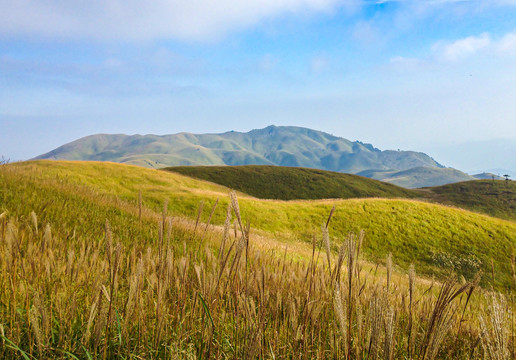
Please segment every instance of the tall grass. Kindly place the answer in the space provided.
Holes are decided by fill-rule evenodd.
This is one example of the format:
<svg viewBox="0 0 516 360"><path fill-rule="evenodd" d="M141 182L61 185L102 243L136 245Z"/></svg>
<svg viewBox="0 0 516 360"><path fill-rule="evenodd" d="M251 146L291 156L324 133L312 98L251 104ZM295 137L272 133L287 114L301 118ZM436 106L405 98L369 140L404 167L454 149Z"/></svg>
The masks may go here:
<svg viewBox="0 0 516 360"><path fill-rule="evenodd" d="M407 269L413 263L420 274L445 276L451 266L466 278L480 269L492 275L491 260L494 260L495 279L497 288L505 288L512 284L509 256L512 252L516 241L516 223L488 217L457 209L415 201L387 199L322 200L318 201L275 201L261 200L240 194L242 217L252 220L253 233L272 237L282 242L298 243L302 241L309 243L313 233L318 231L322 222L327 220L329 208L335 204L337 211L332 221L332 233L342 238L350 231L357 233L363 228L368 235L361 252L368 260L384 262L390 251L397 266ZM0 173L0 206L14 214L25 214L33 210L42 221L60 225L66 217L70 229L82 234L101 236L105 219L109 219L115 233L122 238L147 238L156 231L155 226L142 233L131 217L138 213L135 195L141 190L145 195L142 218L144 222L160 216L164 198L169 200L168 213L174 216L195 216L200 202L204 201L208 209L220 197L218 209L213 215L212 223L222 226L226 217L223 209L228 205L227 188L170 173L111 163L34 161L6 165ZM492 277L484 276L482 286L490 285ZM89 216L73 216L79 209ZM202 223L207 221L208 212L203 212Z"/></svg>
<svg viewBox="0 0 516 360"><path fill-rule="evenodd" d="M100 230L102 237L73 232L56 224L41 224L36 213L24 217L1 213L0 218L0 359L33 358L161 358L301 358L386 359L507 358L512 342L508 329L510 305L501 294L490 295L475 288L479 278L462 283L452 274L440 285L416 278L413 269L406 278L393 274L393 259L387 260L387 268L372 267L361 260L361 249L367 234L350 234L342 239L330 239L331 213L323 227L322 234L313 235L311 256L306 260L293 260L288 249L283 253L262 250L253 243L249 223L242 219L237 197L232 192L222 233L200 225L201 207L196 223L187 223L168 217L166 204L162 213L143 223L141 232L153 232L139 241L119 237L108 220ZM140 227L140 209L132 218L136 227ZM134 195L142 209L142 195ZM336 242L338 253L332 253L332 242ZM479 293L473 302L474 290Z"/></svg>
<svg viewBox="0 0 516 360"><path fill-rule="evenodd" d="M308 237L310 251L294 247L266 247L246 218L246 202L240 204L234 193L219 202L208 199L198 206L196 221L189 221L172 212L166 198L157 206L150 199L149 189L135 190L131 202L73 183L73 179L57 176L44 184L37 173L22 173L12 167L0 169L0 359L60 358L99 359L128 358L278 358L425 359L514 358L514 297L480 289L475 277L469 282L452 275L438 282L416 277L413 266L407 276L396 267L396 254L385 258L386 266L369 264L362 258L364 247L370 240L367 232L335 237L331 227L336 225L333 210L321 220L323 230ZM225 218L220 229L209 225L222 206Z"/></svg>

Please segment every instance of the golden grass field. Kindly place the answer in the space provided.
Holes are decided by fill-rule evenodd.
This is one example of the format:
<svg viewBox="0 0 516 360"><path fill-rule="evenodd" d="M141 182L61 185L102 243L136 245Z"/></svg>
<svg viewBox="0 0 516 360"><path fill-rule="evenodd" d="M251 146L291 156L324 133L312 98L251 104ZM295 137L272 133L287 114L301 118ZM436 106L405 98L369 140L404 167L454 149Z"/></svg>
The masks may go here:
<svg viewBox="0 0 516 360"><path fill-rule="evenodd" d="M0 358L119 359L245 358L442 359L501 359L514 358L514 271L510 269L516 231L515 223L462 210L414 200L373 199L305 201L262 201L240 193L229 196L227 188L173 174L117 164L69 162L28 162L0 165Z"/></svg>

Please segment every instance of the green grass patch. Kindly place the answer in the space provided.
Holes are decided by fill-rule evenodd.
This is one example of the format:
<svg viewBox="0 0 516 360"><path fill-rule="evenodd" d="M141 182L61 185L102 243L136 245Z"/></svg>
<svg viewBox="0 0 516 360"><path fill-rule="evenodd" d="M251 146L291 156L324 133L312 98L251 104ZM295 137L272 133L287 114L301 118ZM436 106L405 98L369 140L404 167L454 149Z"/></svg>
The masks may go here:
<svg viewBox="0 0 516 360"><path fill-rule="evenodd" d="M389 184L356 175L340 173L308 168L271 166L261 165L247 165L243 166L182 166L165 168L164 170L179 173L191 177L216 183L262 199L297 200L340 198L340 199L377 197L392 198L412 198L417 197L418 193Z"/></svg>

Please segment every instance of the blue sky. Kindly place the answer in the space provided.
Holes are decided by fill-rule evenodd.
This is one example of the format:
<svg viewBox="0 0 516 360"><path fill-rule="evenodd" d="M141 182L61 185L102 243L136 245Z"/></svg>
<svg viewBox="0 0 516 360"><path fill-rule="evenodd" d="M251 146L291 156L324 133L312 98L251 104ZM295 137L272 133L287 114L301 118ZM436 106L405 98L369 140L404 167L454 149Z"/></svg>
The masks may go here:
<svg viewBox="0 0 516 360"><path fill-rule="evenodd" d="M494 168L516 169L516 90L516 0L406 0L392 1L340 0L259 0L235 1L126 0L82 1L0 0L0 155L17 160L33 157L80 137L95 133L153 133L246 131L272 124L305 126L354 140L369 142L382 149L407 149L425 151L442 163L467 171ZM483 160L464 149L478 149L484 145L494 153ZM508 144L502 154L491 145L498 141Z"/></svg>

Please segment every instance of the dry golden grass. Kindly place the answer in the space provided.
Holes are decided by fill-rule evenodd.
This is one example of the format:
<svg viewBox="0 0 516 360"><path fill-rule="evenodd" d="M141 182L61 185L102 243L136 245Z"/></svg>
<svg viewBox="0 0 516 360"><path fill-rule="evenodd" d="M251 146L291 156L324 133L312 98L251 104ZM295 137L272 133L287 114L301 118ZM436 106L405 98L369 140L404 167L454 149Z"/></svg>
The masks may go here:
<svg viewBox="0 0 516 360"><path fill-rule="evenodd" d="M415 268L407 274L397 268L395 256L385 260L386 266L365 262L362 256L368 233L335 236L333 210L321 221L322 229L307 240L284 242L254 231L248 224L245 206L233 195L219 202L206 200L194 221L171 213L165 199L158 208L148 205L146 190L134 191L132 203L56 177L43 186L32 180L5 176L0 215L0 358L83 359L269 358L418 359L497 359L514 357L514 306L512 293L502 294L478 288L476 278L469 282L452 275L440 282L415 276ZM218 226L208 225L216 206L224 212L225 220Z"/></svg>
<svg viewBox="0 0 516 360"><path fill-rule="evenodd" d="M381 271L361 261L360 256L364 233L340 239L338 254L325 254L330 241L331 218L323 225L323 234L314 237L308 258L296 258L252 244L249 225L241 218L237 197L232 193L226 221L221 231L214 232L203 222L172 221L165 208L161 215L155 214L157 232L154 240L144 244L119 239L106 221L101 238L92 238L83 233L63 238L60 232L54 233L50 224L40 225L35 213L25 221L4 214L0 220L0 311L2 342L0 357L7 359L24 358L278 358L420 359L451 358L506 358L513 343L507 325L512 320L507 310L511 307L501 294L493 295L487 306L482 292L471 302L477 281L460 283L453 275L441 284L422 282L411 273L403 279L389 266Z"/></svg>

